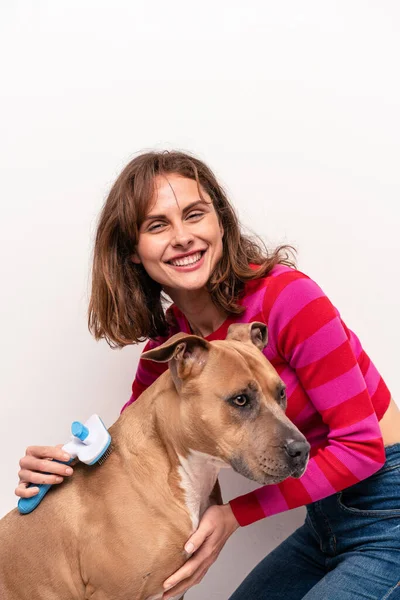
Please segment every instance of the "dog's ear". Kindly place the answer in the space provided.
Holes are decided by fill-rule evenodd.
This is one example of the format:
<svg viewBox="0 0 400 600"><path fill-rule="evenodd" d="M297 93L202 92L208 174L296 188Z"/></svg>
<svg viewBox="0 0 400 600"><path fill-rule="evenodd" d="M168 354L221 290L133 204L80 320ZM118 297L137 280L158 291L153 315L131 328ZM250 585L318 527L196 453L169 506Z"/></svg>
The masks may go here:
<svg viewBox="0 0 400 600"><path fill-rule="evenodd" d="M226 338L227 339L239 341L246 343L250 342L257 346L261 351L267 346L268 336L267 327L264 323L258 322L253 322L246 324L233 324L229 327Z"/></svg>
<svg viewBox="0 0 400 600"><path fill-rule="evenodd" d="M170 369L174 378L177 377L182 380L200 373L207 361L210 344L204 339L198 336L180 333L173 336L163 344L152 350L147 351L140 356L142 358L159 362L170 362Z"/></svg>

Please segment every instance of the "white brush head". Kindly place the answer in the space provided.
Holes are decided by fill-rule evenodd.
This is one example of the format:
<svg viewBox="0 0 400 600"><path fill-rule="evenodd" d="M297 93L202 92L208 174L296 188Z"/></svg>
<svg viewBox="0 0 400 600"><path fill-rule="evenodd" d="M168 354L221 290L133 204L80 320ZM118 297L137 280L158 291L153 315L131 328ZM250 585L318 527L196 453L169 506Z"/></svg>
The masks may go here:
<svg viewBox="0 0 400 600"><path fill-rule="evenodd" d="M63 446L63 449L70 454L72 458L76 458L88 465L92 465L98 462L103 456L109 448L111 441L111 437L100 417L95 413L83 424L74 421L73 430L78 435L72 435L71 440Z"/></svg>

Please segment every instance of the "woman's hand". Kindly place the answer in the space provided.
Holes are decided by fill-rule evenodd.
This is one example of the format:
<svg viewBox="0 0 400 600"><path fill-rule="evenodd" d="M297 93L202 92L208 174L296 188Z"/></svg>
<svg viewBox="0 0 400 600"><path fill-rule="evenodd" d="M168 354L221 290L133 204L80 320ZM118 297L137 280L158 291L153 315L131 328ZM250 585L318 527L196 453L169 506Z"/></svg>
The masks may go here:
<svg viewBox="0 0 400 600"><path fill-rule="evenodd" d="M70 466L59 464L56 460L65 462L69 460L70 455L61 450L62 445L54 447L42 446L32 446L27 448L26 454L19 462L21 468L18 474L19 478L19 484L15 490L15 494L22 498L29 498L35 496L39 491L39 487L27 487L30 483L35 484L57 484L63 481L64 476L69 476L74 472Z"/></svg>
<svg viewBox="0 0 400 600"><path fill-rule="evenodd" d="M229 504L225 504L220 506L214 505L208 508L201 520L198 528L194 534L190 537L185 546L186 553L193 555L182 567L164 582L164 590L169 590L163 594L163 600L167 600L185 592L194 585L200 582L210 567L217 558L224 545L230 536L239 526Z"/></svg>

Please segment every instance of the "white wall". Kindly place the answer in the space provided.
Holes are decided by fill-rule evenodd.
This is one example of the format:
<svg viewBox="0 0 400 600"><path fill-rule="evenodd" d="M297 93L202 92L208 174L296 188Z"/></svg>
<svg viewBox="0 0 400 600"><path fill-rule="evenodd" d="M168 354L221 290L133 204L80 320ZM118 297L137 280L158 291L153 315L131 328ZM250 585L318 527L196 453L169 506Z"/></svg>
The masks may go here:
<svg viewBox="0 0 400 600"><path fill-rule="evenodd" d="M65 442L70 422L98 411L110 425L129 396L140 347L111 351L105 342L95 343L86 329L90 256L97 214L112 182L133 153L150 148L177 148L191 150L208 162L226 186L244 223L271 242L292 242L299 250L299 266L322 285L378 366L398 401L400 397L398 372L399 306L399 98L400 6L395 0L292 1L192 2L75 0L53 1L13 1L1 5L1 161L1 380L0 437L3 446L0 515L14 507L19 459L27 445ZM187 594L188 600L225 600L251 567L302 521L304 508L239 530L201 585ZM223 475L225 500L252 486L234 474Z"/></svg>

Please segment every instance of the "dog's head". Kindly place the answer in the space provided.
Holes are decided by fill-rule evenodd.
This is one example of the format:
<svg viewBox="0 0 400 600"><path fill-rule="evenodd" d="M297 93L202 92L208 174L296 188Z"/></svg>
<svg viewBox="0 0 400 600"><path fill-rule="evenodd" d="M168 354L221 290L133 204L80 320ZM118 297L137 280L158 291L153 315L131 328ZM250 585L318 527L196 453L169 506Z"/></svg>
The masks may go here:
<svg viewBox="0 0 400 600"><path fill-rule="evenodd" d="M232 324L225 340L209 342L195 335L177 334L162 345L143 354L143 358L161 362L168 362L172 378L180 398L180 411L183 429L187 438L188 448L209 454L229 464L239 473L262 484L278 483L287 477L300 477L306 468L310 446L302 434L286 416L286 395L284 383L262 352L267 342L267 329L264 324L256 322L248 324Z"/></svg>

